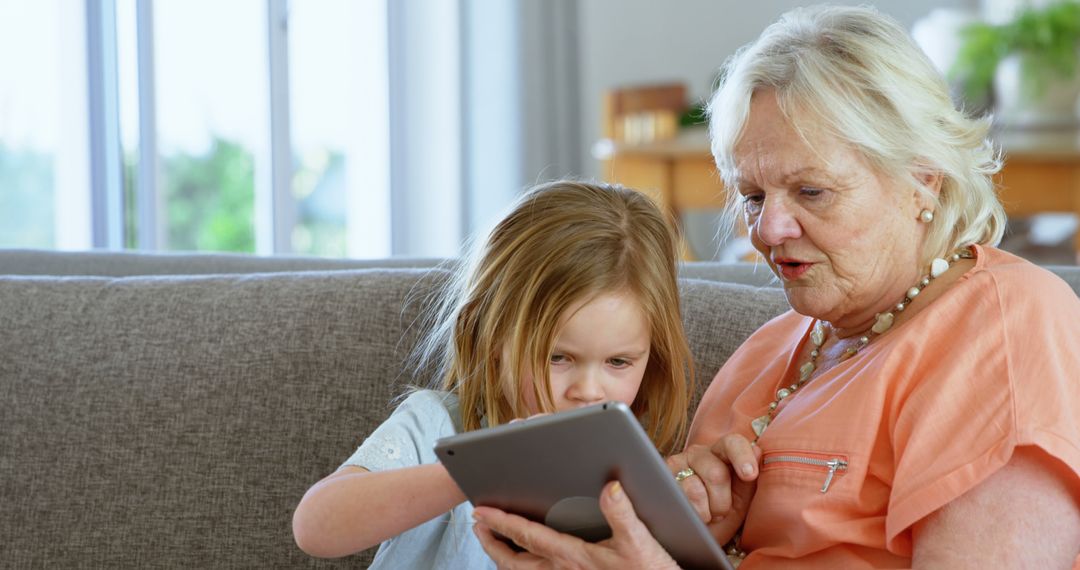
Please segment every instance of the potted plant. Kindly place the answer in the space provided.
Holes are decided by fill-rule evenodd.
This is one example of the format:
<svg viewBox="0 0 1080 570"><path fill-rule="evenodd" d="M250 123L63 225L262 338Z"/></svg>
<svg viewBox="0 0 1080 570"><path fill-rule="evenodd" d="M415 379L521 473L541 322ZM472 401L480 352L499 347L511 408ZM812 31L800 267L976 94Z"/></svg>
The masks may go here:
<svg viewBox="0 0 1080 570"><path fill-rule="evenodd" d="M977 104L985 103L992 86L994 106L999 123L1020 126L1076 125L1077 121L1076 106L1080 90L1080 76L1077 71L1080 54L1080 0L1065 0L1039 8L1029 6L1023 9L1010 21L1002 24L976 23L965 27L961 33L961 47L950 74L962 83L969 102Z"/></svg>

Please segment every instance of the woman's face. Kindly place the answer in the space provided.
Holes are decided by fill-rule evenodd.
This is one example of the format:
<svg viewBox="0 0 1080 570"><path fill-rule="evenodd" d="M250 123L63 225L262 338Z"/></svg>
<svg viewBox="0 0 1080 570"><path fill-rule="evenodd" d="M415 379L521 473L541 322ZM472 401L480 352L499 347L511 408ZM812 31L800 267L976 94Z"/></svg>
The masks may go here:
<svg viewBox="0 0 1080 570"><path fill-rule="evenodd" d="M797 312L819 318L843 328L869 326L876 314L896 304L921 275L918 259L926 227L917 220L924 198L875 170L856 150L827 135L815 132L806 133L809 145L781 113L773 90L756 93L752 100L749 118L743 135L735 150L744 215L753 245L763 255L783 283L788 301Z"/></svg>

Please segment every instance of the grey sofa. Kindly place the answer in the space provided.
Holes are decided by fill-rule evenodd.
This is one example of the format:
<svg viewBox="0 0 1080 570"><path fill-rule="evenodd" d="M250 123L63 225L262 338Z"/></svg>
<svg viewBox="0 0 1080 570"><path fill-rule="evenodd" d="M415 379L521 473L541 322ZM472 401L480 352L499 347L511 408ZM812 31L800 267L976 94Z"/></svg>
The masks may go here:
<svg viewBox="0 0 1080 570"><path fill-rule="evenodd" d="M306 487L333 470L392 409L392 400L409 384L426 384L430 371L408 368L406 360L425 324L420 317L434 287L448 275L429 260L365 262L346 267L300 258L277 260L242 256L69 253L0 250L0 557L0 568L221 568L364 567L372 551L337 561L312 560L296 548L291 536L291 513ZM761 268L696 264L685 267L681 286L684 315L702 388L735 347L762 323L787 308L783 297ZM1061 268L1077 290L1080 270Z"/></svg>

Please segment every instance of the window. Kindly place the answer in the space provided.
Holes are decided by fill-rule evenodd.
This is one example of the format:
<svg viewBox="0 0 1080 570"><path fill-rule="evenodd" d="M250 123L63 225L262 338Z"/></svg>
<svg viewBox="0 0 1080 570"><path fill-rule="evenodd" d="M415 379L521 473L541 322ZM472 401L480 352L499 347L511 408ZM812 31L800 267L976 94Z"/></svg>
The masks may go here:
<svg viewBox="0 0 1080 570"><path fill-rule="evenodd" d="M84 181L89 178L87 121L86 46L82 4L58 0L23 2L19 0L0 0L0 245L10 247L79 249L91 246L90 192Z"/></svg>
<svg viewBox="0 0 1080 570"><path fill-rule="evenodd" d="M155 0L36 1L0 0L0 247L83 249L93 247L312 254L330 256L382 257L391 254L389 167L387 5L382 1L312 0L290 3L286 0ZM90 167L109 161L116 156L116 182ZM97 202L110 201L122 214L109 216ZM95 233L94 225L103 222L118 239Z"/></svg>
<svg viewBox="0 0 1080 570"><path fill-rule="evenodd" d="M386 13L382 3L347 0L307 0L293 3L290 10L289 41L290 101L293 172L290 191L295 204L294 223L290 238L293 252L328 256L379 257L390 253L389 163L389 142L388 90L386 82L373 81L373 77L388 77Z"/></svg>
<svg viewBox="0 0 1080 570"><path fill-rule="evenodd" d="M575 73L551 47L567 44L574 28L555 15L575 13L570 3L500 3L494 8L476 0L45 0L0 0L0 247L82 249L201 250L373 258L394 255L439 257L458 255L464 236L487 225L525 185L579 170L571 159L574 136L565 136L577 123L572 105L562 110Z"/></svg>
<svg viewBox="0 0 1080 570"><path fill-rule="evenodd" d="M257 171L269 169L269 155L262 147L268 139L268 74L266 40L267 5L262 0L185 0L181 2L155 2L153 10L154 63L159 174L158 197L162 204L164 232L160 249L183 250L255 252L255 196Z"/></svg>

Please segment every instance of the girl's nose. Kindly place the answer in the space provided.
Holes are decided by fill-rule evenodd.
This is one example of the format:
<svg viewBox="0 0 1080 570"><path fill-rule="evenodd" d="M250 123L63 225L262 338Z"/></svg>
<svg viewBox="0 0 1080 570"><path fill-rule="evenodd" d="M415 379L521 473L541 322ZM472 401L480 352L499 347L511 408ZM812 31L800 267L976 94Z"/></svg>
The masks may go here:
<svg viewBox="0 0 1080 570"><path fill-rule="evenodd" d="M600 379L600 372L593 367L589 367L580 371L570 386L567 395L568 399L575 401L586 403L594 403L604 400L604 393Z"/></svg>

